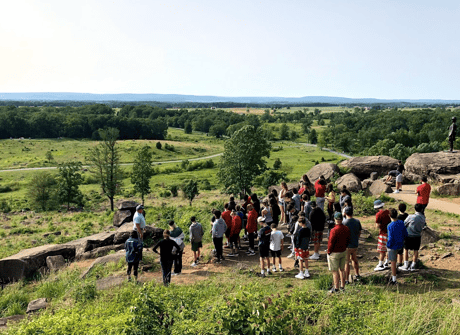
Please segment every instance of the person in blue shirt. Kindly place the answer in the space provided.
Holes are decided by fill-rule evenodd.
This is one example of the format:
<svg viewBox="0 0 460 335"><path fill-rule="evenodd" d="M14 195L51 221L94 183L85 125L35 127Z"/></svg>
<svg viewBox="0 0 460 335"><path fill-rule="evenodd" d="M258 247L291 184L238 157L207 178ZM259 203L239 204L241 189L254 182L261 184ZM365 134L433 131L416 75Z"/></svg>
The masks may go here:
<svg viewBox="0 0 460 335"><path fill-rule="evenodd" d="M395 285L397 284L396 277L396 269L398 252L404 247L404 243L405 239L408 235L408 233L404 223L402 220L398 220L398 213L396 209L392 208L388 211L390 212L391 223L387 226L388 234L387 248L388 250L388 258L391 264L392 277L389 284Z"/></svg>
<svg viewBox="0 0 460 335"><path fill-rule="evenodd" d="M138 271L139 263L141 259L143 244L138 238L138 232L133 230L130 234L130 236L125 243L126 256L126 260L128 264L127 274L128 276L128 280L131 281L131 273L132 269L136 282L137 282L138 276Z"/></svg>

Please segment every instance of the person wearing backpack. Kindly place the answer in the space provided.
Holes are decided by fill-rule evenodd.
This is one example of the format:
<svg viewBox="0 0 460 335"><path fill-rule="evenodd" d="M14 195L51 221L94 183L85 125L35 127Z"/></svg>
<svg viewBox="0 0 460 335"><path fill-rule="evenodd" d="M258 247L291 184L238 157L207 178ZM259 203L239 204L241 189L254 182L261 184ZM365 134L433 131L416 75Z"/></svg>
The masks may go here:
<svg viewBox="0 0 460 335"><path fill-rule="evenodd" d="M128 281L131 281L131 272L133 269L133 274L137 283L138 277L138 271L139 263L141 259L143 244L138 238L138 232L133 230L130 234L130 236L125 243L126 256L126 260L128 264L127 273L128 277Z"/></svg>
<svg viewBox="0 0 460 335"><path fill-rule="evenodd" d="M263 227L258 231L259 245L260 264L261 268L261 277L265 277L265 275L270 274L270 263L269 252L270 248L271 230L270 226L268 226L263 217L259 217L258 220L259 224ZM267 262L267 267L265 270L265 259ZM266 274L265 273L266 269Z"/></svg>

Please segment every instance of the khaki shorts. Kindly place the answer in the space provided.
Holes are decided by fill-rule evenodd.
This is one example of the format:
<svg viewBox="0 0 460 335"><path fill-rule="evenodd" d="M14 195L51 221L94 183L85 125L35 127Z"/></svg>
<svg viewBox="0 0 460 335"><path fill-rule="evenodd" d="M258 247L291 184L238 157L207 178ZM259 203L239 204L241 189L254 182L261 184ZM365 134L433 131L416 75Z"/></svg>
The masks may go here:
<svg viewBox="0 0 460 335"><path fill-rule="evenodd" d="M329 256L329 260L330 270L333 271L344 270L347 256L347 251L343 251L345 252L335 253L331 253Z"/></svg>

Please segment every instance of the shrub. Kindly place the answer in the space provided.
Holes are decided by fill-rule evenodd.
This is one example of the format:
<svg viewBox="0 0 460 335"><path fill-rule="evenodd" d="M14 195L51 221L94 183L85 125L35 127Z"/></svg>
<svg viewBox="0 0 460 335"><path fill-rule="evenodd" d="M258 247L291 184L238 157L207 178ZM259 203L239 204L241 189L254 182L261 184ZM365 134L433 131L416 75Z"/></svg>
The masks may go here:
<svg viewBox="0 0 460 335"><path fill-rule="evenodd" d="M8 186L0 186L0 193L4 193L11 192L12 190L12 188Z"/></svg>
<svg viewBox="0 0 460 335"><path fill-rule="evenodd" d="M178 196L178 192L179 188L177 185L174 185L170 186L169 190L171 193L173 197L177 197Z"/></svg>
<svg viewBox="0 0 460 335"><path fill-rule="evenodd" d="M76 302L84 302L82 303L88 302L94 300L97 295L96 285L92 283L84 283L78 286L77 286L72 295Z"/></svg>
<svg viewBox="0 0 460 335"><path fill-rule="evenodd" d="M156 144L156 148L159 150L161 150L162 146L161 142L157 142Z"/></svg>
<svg viewBox="0 0 460 335"><path fill-rule="evenodd" d="M11 210L11 208L10 204L7 200L3 199L0 202L0 212L5 213L9 213Z"/></svg>

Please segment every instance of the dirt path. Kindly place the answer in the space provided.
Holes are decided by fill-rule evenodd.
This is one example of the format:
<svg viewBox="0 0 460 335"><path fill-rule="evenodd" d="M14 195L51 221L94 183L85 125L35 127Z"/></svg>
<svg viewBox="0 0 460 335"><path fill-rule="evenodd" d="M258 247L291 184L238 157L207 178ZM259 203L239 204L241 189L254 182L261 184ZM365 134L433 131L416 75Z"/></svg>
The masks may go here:
<svg viewBox="0 0 460 335"><path fill-rule="evenodd" d="M430 200L427 209L438 210L445 212L456 214L460 215L460 208L459 204L454 201L450 201L442 199L436 199L430 198ZM415 204L417 196L415 192L418 185L403 185L403 191L399 193L395 194L396 193L389 194L389 196L395 199L404 201L409 204Z"/></svg>

